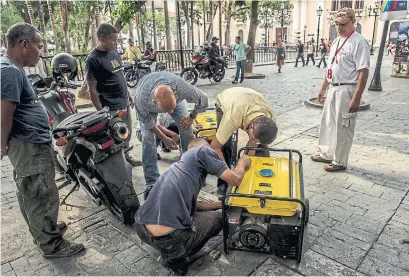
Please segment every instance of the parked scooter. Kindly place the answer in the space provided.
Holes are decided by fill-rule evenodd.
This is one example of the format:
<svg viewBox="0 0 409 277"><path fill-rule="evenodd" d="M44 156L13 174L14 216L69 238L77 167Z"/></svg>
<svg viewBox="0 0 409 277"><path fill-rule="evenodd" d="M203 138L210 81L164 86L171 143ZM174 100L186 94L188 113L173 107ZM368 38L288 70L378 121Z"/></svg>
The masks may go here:
<svg viewBox="0 0 409 277"><path fill-rule="evenodd" d="M53 72L53 81L49 87L45 80L37 75L29 77L35 87L39 97L47 111L52 131L52 143L59 165L62 167L65 181L58 189L65 187L74 182L73 187L61 202L61 206L75 189L81 186L94 202L99 205L104 204L122 223L131 225L134 221L134 215L140 205L132 181L132 168L125 158L126 144L130 131L122 119L127 111L121 111L111 116L107 107L99 111L78 113L72 97L66 88L74 86L69 81L75 78L77 65L74 57L68 54L62 53L54 57L51 64ZM63 77L66 73L70 74L68 81Z"/></svg>

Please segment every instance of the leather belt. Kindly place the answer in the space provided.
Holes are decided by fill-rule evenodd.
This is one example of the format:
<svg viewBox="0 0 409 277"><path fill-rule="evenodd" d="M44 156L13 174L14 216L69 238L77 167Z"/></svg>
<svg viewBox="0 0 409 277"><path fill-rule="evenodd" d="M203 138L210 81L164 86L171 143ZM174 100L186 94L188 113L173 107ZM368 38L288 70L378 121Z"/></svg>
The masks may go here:
<svg viewBox="0 0 409 277"><path fill-rule="evenodd" d="M337 86L350 85L358 85L355 83L329 83L333 86Z"/></svg>

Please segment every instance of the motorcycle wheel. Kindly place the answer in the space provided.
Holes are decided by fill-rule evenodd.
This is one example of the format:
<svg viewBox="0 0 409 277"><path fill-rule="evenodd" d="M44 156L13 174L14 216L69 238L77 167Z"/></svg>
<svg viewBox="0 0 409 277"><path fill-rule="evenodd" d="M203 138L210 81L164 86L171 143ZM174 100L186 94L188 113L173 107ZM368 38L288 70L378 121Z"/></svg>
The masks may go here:
<svg viewBox="0 0 409 277"><path fill-rule="evenodd" d="M197 71L193 68L192 67L188 67L183 69L180 75L186 82L192 85L195 85L198 79L198 75Z"/></svg>
<svg viewBox="0 0 409 277"><path fill-rule="evenodd" d="M135 221L134 216L136 212L140 207L139 200L131 182L130 184L124 184L119 189L118 187L108 188L106 185L100 193L100 196L103 203L111 212L116 218L126 225L132 225Z"/></svg>
<svg viewBox="0 0 409 277"><path fill-rule="evenodd" d="M125 74L125 79L129 88L134 88L137 84L139 80L138 72L133 70L130 71Z"/></svg>
<svg viewBox="0 0 409 277"><path fill-rule="evenodd" d="M224 78L225 74L225 69L223 66L218 73L217 75L213 75L213 79L215 82L219 82Z"/></svg>

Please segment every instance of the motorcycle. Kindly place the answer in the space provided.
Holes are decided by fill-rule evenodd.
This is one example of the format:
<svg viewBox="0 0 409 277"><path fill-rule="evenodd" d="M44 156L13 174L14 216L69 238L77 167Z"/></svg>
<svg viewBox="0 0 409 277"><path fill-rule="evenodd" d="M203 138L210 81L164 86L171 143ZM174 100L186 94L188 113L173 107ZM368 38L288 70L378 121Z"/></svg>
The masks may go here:
<svg viewBox="0 0 409 277"><path fill-rule="evenodd" d="M210 63L210 59L206 51L202 52L196 51L191 58L192 67L188 67L183 69L180 75L184 80L192 85L195 85L199 77L203 79L207 78L211 78L216 82L220 82L224 78L225 74L225 70L228 66L228 61L229 61L227 56L222 56L215 58L218 64L216 72L214 72L214 68Z"/></svg>
<svg viewBox="0 0 409 277"><path fill-rule="evenodd" d="M137 59L132 66L132 67L124 71L126 81L129 88L134 88L142 77L152 72L151 66L153 62L151 61L142 61L138 59ZM167 69L167 64L166 66L167 61L158 61L160 62L156 62L155 69L156 70L153 72L164 71Z"/></svg>
<svg viewBox="0 0 409 277"><path fill-rule="evenodd" d="M132 225L134 221L134 215L140 206L138 198L132 184L132 166L125 160L126 143L129 136L129 130L122 119L127 113L122 110L114 114L110 114L108 106L97 112L82 112L78 113L75 104L69 92L62 89L74 86L63 79L54 80L48 88L46 82L38 75L30 78L48 114L50 125L52 129L52 145L56 155L56 159L63 170L63 177L64 183L58 187L59 190L74 182L73 187L62 201L61 205L66 204L66 200L77 188L82 187L95 203L99 205L104 204L115 217L125 224Z"/></svg>

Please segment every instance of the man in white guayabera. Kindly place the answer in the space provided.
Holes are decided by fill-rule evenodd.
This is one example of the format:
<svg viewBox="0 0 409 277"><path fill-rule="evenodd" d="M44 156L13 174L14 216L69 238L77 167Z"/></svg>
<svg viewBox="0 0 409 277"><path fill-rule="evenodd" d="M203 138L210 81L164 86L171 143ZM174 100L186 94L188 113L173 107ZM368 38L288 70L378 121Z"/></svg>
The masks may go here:
<svg viewBox="0 0 409 277"><path fill-rule="evenodd" d="M336 25L339 36L333 41L330 51L328 68L318 96L320 103L325 101L320 125L319 136L319 153L311 157L313 161L328 163L324 168L327 171L332 172L346 169L350 150L353 142L354 132L358 110L360 105L362 95L367 82L370 63L370 51L369 46L365 38L354 30L354 23L356 22L354 9L349 8L343 8L336 13L334 21Z"/></svg>

